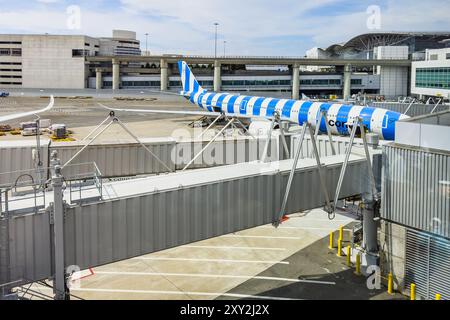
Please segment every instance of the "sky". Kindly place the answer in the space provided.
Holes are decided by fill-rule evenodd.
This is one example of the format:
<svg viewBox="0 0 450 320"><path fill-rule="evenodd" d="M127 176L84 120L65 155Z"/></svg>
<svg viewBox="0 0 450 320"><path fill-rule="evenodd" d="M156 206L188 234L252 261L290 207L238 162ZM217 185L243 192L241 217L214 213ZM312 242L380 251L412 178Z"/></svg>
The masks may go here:
<svg viewBox="0 0 450 320"><path fill-rule="evenodd" d="M450 31L450 0L385 0L377 1L355 0L89 0L0 0L0 33L19 33L80 34L92 36L111 36L112 29L122 29L136 31L144 51L146 47L146 33L148 33L148 48L153 53L194 54L213 55L215 44L215 28L214 23L218 22L218 54L222 56L225 48L225 55L283 56L304 56L306 51L313 47L325 48L333 44L345 42L358 34L373 32L406 31Z"/></svg>

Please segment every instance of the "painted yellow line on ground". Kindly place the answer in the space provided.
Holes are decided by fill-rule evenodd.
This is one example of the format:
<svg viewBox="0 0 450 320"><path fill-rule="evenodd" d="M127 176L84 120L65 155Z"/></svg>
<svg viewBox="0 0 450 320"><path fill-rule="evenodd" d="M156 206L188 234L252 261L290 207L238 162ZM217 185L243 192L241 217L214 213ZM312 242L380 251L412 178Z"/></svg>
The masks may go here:
<svg viewBox="0 0 450 320"><path fill-rule="evenodd" d="M156 257L137 257L131 259L136 260L143 260L166 261L182 261L203 262L207 262L230 263L245 263L266 264L289 264L289 262L285 261L280 261L258 260L241 260L219 259L214 259L192 258L176 258Z"/></svg>
<svg viewBox="0 0 450 320"><path fill-rule="evenodd" d="M247 279L251 279L266 280L288 282L304 283L308 283L330 285L335 285L335 282L315 280L300 279L288 278L274 277L256 276L234 275L212 274L185 273L169 273L147 272L126 272L104 271L95 271L95 274L100 275L110 275L133 276L154 276L177 277L191 277L210 278L214 278Z"/></svg>

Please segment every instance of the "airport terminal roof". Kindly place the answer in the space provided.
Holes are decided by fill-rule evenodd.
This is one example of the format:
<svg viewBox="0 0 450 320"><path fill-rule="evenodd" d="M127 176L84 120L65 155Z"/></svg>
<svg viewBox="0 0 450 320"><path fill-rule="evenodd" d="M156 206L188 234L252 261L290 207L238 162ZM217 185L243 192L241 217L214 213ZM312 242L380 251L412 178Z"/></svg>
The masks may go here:
<svg viewBox="0 0 450 320"><path fill-rule="evenodd" d="M448 32L378 32L362 34L354 37L345 43L338 44L334 44L323 50L327 53L333 56L351 52L355 53L363 51L369 51L378 46L384 46L405 45L414 46L413 51L422 51L422 44L427 47L445 47L445 43L443 41L450 38L450 31Z"/></svg>

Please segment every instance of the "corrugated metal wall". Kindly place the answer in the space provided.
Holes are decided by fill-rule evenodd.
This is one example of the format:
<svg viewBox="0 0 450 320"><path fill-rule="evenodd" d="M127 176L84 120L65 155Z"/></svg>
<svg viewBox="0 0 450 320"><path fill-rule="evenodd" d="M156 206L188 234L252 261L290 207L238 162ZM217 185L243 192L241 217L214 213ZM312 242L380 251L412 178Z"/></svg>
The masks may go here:
<svg viewBox="0 0 450 320"><path fill-rule="evenodd" d="M443 300L450 300L450 241L441 238L433 237L425 233L412 230L407 230L406 237L405 272L405 289L409 290L412 283L416 284L416 290L417 294L426 299L434 299L436 294L440 294Z"/></svg>
<svg viewBox="0 0 450 320"><path fill-rule="evenodd" d="M390 144L383 147L382 202L382 208L381 212L382 218L394 222L410 227L429 232L445 237L450 239L450 153L440 153L403 147L394 144Z"/></svg>
<svg viewBox="0 0 450 320"><path fill-rule="evenodd" d="M273 174L260 174L190 187L71 208L66 210L66 265L78 265L83 269L140 255L272 222L279 211L289 170ZM11 233L10 253L12 274L8 281L24 279L37 280L50 276L49 254L51 245L49 235L48 214L14 217L9 223ZM318 171L312 167L299 169L295 174L291 196L288 203L287 212L291 213L319 207L325 203L319 190ZM349 163L348 170L341 193L342 197L354 195L361 192L360 182L354 177L363 177L367 169L365 160L354 160ZM338 162L324 167L326 179L333 195L342 164Z"/></svg>
<svg viewBox="0 0 450 320"><path fill-rule="evenodd" d="M9 260L9 266L3 267L4 274L0 274L0 280L7 279L9 271L9 279L20 280L28 282L38 279L46 278L51 274L52 268L52 262L51 243L52 243L49 219L49 213L40 213L38 214L33 214L16 217L9 219L0 220L0 224L4 227L6 223L9 223ZM1 261L0 264L5 264L5 261Z"/></svg>
<svg viewBox="0 0 450 320"><path fill-rule="evenodd" d="M160 173L169 171L138 143L100 143L91 145L78 156L71 164L79 164L95 162L104 177L132 176L136 175ZM171 154L175 154L176 142L172 139L142 139L141 141L172 170L176 167ZM58 156L63 164L69 160L83 145L79 143L53 143L50 148L50 153L54 150L58 152ZM84 168L77 166L72 166L65 169L65 175L72 176L79 173Z"/></svg>
<svg viewBox="0 0 450 320"><path fill-rule="evenodd" d="M230 139L218 140L212 143L201 157L200 157L189 167L190 169L211 167L221 165L227 165L260 160L268 137L256 137L255 139L251 137L241 137L236 139ZM192 158L206 146L209 141L178 141L176 147L176 169L181 170L189 163ZM281 160L280 145L278 136L273 136L269 146L267 160L272 161L276 161Z"/></svg>
<svg viewBox="0 0 450 320"><path fill-rule="evenodd" d="M16 171L30 170L28 173L32 175L35 180L37 179L35 171L35 164L32 157L33 152L36 148L36 140L27 140L25 141L4 141L0 142L0 185L9 185L15 182L18 177L25 172L13 172ZM46 139L41 139L41 159L43 163L43 167L48 167L48 156L50 141ZM47 179L47 176L43 177Z"/></svg>
<svg viewBox="0 0 450 320"><path fill-rule="evenodd" d="M319 135L317 138L317 146L320 157L327 156L332 156L332 151L328 136L326 135ZM304 139L300 157L301 159L314 157L311 137L309 135L305 135L305 141ZM336 153L337 154L345 154L346 151L349 144L349 139L340 137L333 137L333 141ZM291 138L291 157L294 158L298 145L300 139L300 135L292 135ZM362 146L362 139L355 138L354 142L354 146Z"/></svg>
<svg viewBox="0 0 450 320"><path fill-rule="evenodd" d="M159 162L138 143L117 143L94 143L81 153L64 171L65 176L71 177L92 170L92 166L81 165L95 162L104 177L116 177L163 173L169 170ZM220 139L212 143L208 149L191 165L189 169L211 167L219 165L226 165L253 161L261 158L267 138L238 137L224 140ZM170 138L143 138L142 142L171 169L181 170L209 141L182 141L178 142ZM20 141L13 141L0 144L0 184L8 184L14 181L19 174L1 174L7 172L33 168L32 151L35 147L35 142L31 140L26 142ZM75 153L83 147L83 143L77 142L51 143L47 140L42 146L41 155L44 163L44 167L48 167L49 158L52 151L57 151L60 159L63 164L69 160ZM273 136L271 142L267 159L271 161L281 160L283 155L280 151L280 145L278 136Z"/></svg>
<svg viewBox="0 0 450 320"><path fill-rule="evenodd" d="M408 108L410 104L409 103L389 102L373 102L371 105L378 108L382 108L401 113L405 113ZM414 103L408 111L407 115L413 117L428 114L434 109L435 105L433 104L424 104ZM434 112L438 112L442 111L449 110L449 106L439 105Z"/></svg>

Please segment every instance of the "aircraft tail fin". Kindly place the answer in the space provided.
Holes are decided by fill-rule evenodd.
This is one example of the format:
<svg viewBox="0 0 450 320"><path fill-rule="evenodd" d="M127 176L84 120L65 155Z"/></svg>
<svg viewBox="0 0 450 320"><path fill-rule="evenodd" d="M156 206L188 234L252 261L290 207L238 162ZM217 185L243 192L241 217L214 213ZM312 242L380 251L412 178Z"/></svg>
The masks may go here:
<svg viewBox="0 0 450 320"><path fill-rule="evenodd" d="M198 81L190 69L188 65L185 61L179 61L178 66L181 78L182 85L182 89L181 94L185 96L190 96L197 93L198 92L202 92L207 91L201 87Z"/></svg>

